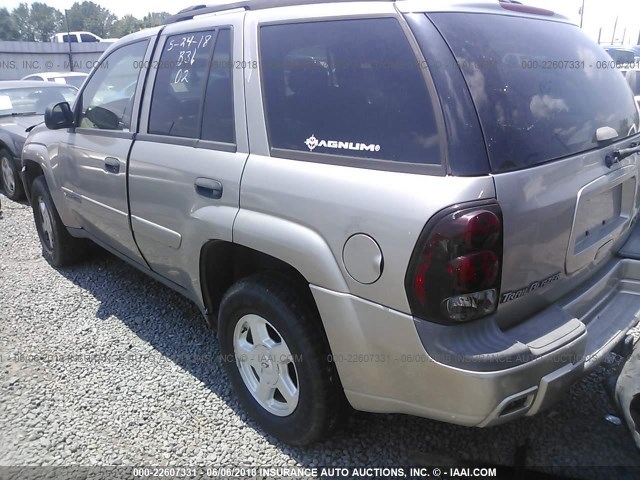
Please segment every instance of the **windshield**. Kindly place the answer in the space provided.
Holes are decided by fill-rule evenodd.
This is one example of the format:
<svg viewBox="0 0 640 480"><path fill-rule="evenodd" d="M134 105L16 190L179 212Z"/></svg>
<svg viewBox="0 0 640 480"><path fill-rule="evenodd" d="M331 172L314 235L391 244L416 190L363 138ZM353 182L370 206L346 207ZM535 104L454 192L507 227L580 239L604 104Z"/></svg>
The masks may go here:
<svg viewBox="0 0 640 480"><path fill-rule="evenodd" d="M13 115L36 114L44 114L47 106L52 103L57 103L66 101L71 103L74 99L78 89L71 86L55 87L26 87L20 88L0 89L0 116Z"/></svg>
<svg viewBox="0 0 640 480"><path fill-rule="evenodd" d="M575 26L558 22L499 15L456 13L429 14L449 44L461 68L478 111L493 171L499 172L524 168L599 147L594 137L598 128L607 126L616 130L620 139L638 132L638 113L631 89L607 53Z"/></svg>

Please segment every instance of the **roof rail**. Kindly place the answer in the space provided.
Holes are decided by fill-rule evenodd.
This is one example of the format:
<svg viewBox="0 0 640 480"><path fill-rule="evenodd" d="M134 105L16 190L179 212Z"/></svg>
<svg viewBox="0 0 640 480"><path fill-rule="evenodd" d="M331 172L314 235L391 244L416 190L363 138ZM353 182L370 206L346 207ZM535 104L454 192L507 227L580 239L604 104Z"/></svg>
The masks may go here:
<svg viewBox="0 0 640 480"><path fill-rule="evenodd" d="M196 5L183 9L176 14L167 18L164 23L166 25L178 22L193 19L195 16L225 11L233 9L243 8L246 10L257 10L287 6L319 4L324 3L338 3L360 1L381 1L392 2L396 0L237 0L208 5Z"/></svg>

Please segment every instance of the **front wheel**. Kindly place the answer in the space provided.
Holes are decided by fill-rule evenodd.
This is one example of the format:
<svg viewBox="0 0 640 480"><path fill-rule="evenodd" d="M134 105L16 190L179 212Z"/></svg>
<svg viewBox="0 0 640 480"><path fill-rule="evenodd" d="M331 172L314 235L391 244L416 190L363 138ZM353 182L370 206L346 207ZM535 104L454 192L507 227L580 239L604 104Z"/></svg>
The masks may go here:
<svg viewBox="0 0 640 480"><path fill-rule="evenodd" d="M4 149L0 149L0 178L5 195L10 199L16 201L24 198L24 188L17 168L8 150L3 148Z"/></svg>
<svg viewBox="0 0 640 480"><path fill-rule="evenodd" d="M73 264L83 258L86 250L86 244L84 240L75 238L70 235L63 223L56 209L44 178L40 176L34 180L32 188L32 206L35 224L42 247L43 256L52 266L61 267Z"/></svg>
<svg viewBox="0 0 640 480"><path fill-rule="evenodd" d="M327 436L336 426L344 405L344 398L334 365L329 361L328 348L317 314L287 282L264 276L258 275L241 280L231 287L222 300L220 309L218 334L225 367L232 384L244 407L266 432L290 444L305 445L318 441Z"/></svg>

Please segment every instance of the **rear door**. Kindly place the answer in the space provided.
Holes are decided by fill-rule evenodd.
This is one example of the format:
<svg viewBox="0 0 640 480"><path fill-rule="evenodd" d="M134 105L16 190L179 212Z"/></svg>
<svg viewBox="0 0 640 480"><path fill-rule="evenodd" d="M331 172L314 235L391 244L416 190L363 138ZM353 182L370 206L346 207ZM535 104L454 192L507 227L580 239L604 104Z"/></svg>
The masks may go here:
<svg viewBox="0 0 640 480"><path fill-rule="evenodd" d="M638 141L638 112L632 93L620 72L607 66L611 59L576 26L548 19L516 16L463 13L433 13L428 15L450 46L463 73L480 118L494 178L498 201L504 214L504 251L499 319L504 324L509 324L547 305L578 285L617 251L627 234L637 211L638 154L613 163L606 159L616 150L634 146Z"/></svg>
<svg viewBox="0 0 640 480"><path fill-rule="evenodd" d="M242 110L234 110L234 106L244 106L244 91L242 85L242 26L244 11L170 25L163 30L152 65L143 106L141 128L130 156L129 186L132 228L139 248L152 269L177 284L198 291L200 249L209 240L232 240L232 225L239 207L239 193L240 179L248 153L246 129Z"/></svg>

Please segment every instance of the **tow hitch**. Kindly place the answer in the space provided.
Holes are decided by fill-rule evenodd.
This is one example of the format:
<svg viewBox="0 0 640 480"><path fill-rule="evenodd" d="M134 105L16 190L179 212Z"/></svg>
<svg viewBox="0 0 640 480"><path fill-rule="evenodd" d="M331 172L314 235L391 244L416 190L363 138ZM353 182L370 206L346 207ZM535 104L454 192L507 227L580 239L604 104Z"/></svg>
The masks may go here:
<svg viewBox="0 0 640 480"><path fill-rule="evenodd" d="M607 390L614 401L617 408L630 430L636 446L640 449L640 345L634 345L634 339L630 334L621 342L616 349L616 353L620 354L626 359L619 370L607 380Z"/></svg>

